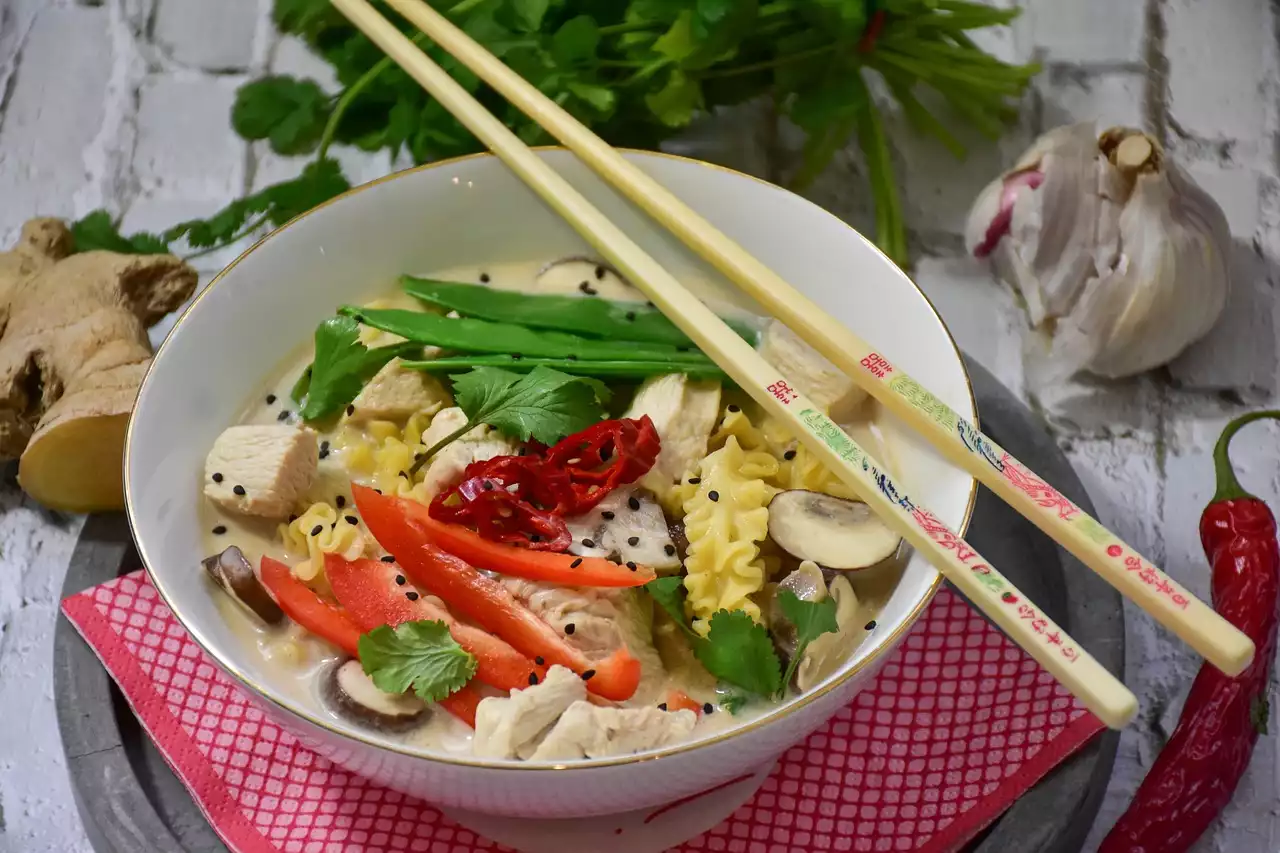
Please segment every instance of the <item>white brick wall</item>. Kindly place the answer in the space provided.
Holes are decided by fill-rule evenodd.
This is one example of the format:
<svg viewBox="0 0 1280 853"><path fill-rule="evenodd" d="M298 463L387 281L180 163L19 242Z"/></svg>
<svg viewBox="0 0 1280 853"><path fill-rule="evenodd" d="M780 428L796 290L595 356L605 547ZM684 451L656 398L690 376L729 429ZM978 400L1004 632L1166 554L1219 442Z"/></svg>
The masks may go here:
<svg viewBox="0 0 1280 853"><path fill-rule="evenodd" d="M1277 404L1279 308L1275 270L1280 260L1280 182L1277 173L1277 54L1274 15L1267 0L990 0L1027 9L1010 31L979 34L983 46L1011 62L1039 58L1045 65L1019 125L997 144L961 130L971 155L962 163L890 113L888 122L909 228L921 251L914 274L966 350L1045 415L1097 504L1101 518L1197 592L1207 589L1207 570L1197 542L1196 521L1213 485L1208 453L1224 420L1246 409ZM268 22L269 0L0 0L0 242L8 243L21 221L35 213L73 215L102 204L123 215L129 228L159 229L181 219L207 214L243 192L296 174L302 163L241 142L229 129L228 113L237 84L266 70L316 78L330 91L336 85L326 66L294 39L280 40ZM1016 301L979 266L960 256L960 235L971 197L1042 130L1076 120L1145 126L1151 116L1172 152L1223 206L1236 239L1237 286L1220 327L1162 372L1121 382L1044 382ZM0 669L19 676L0 678L0 714L16 723L0 729L0 852L88 851L67 791L50 699L49 647L60 580L77 527L54 525L8 489L0 497ZM1171 727L1198 659L1139 612L1128 613L1129 682L1144 702L1144 715L1124 736L1110 792L1089 850L1121 812ZM1276 736L1264 740L1236 802L1196 852L1271 853L1280 849ZM797 145L793 129L781 129L782 156L768 162L769 140L758 132L761 110L752 105L700 125L674 148L759 173L786 169ZM860 153L850 145L807 195L867 231L873 222ZM1258 425L1240 436L1235 456L1245 483L1280 509L1280 431ZM384 174L391 166L386 157L338 149L346 174L356 183ZM197 262L205 280L241 248L231 247Z"/></svg>

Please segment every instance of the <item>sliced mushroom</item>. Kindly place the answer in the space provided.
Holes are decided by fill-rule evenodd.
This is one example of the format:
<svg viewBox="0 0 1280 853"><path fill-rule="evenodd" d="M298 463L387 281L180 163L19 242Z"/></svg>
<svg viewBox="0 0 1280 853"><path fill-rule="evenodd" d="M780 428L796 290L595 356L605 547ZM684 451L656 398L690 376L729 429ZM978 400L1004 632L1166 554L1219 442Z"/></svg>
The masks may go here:
<svg viewBox="0 0 1280 853"><path fill-rule="evenodd" d="M551 262L541 269L536 278L537 291L542 293L581 294L587 296L600 296L611 299L632 300L642 299L638 292L616 269L604 262L584 256L571 256Z"/></svg>
<svg viewBox="0 0 1280 853"><path fill-rule="evenodd" d="M807 560L801 562L799 568L789 574L777 584L773 592L775 600L769 608L769 627L776 647L788 660L795 652L795 627L782 613L781 609L776 603L776 596L785 590L792 592L802 601L819 602L827 597L827 587L822 570L816 563Z"/></svg>
<svg viewBox="0 0 1280 853"><path fill-rule="evenodd" d="M237 546L229 546L220 553L202 560L202 565L215 582L233 599L266 624L273 625L280 623L284 618L283 612L261 583L251 565Z"/></svg>
<svg viewBox="0 0 1280 853"><path fill-rule="evenodd" d="M806 490L790 490L777 494L769 505L769 532L772 539L785 550L801 560L810 560L826 568L845 570L865 569L893 556L898 549L900 537L889 529L874 515L866 504Z"/></svg>
<svg viewBox="0 0 1280 853"><path fill-rule="evenodd" d="M358 722L386 731L402 731L413 727L426 718L428 707L416 697L408 694L391 694L379 689L364 671L360 663L353 659L330 669L325 679L324 698L338 711Z"/></svg>
<svg viewBox="0 0 1280 853"><path fill-rule="evenodd" d="M623 563L631 562L651 567L660 572L677 569L681 564L678 548L672 539L666 517L652 494L644 489L629 487L614 490L589 512L565 520L574 539L568 550L576 555L614 558Z"/></svg>
<svg viewBox="0 0 1280 853"><path fill-rule="evenodd" d="M836 602L836 619L838 630L834 633L825 633L812 640L806 649L795 676L796 687L801 691L809 690L832 674L864 640L868 633L864 624L859 617L859 601L846 576L836 578L830 585L829 592Z"/></svg>

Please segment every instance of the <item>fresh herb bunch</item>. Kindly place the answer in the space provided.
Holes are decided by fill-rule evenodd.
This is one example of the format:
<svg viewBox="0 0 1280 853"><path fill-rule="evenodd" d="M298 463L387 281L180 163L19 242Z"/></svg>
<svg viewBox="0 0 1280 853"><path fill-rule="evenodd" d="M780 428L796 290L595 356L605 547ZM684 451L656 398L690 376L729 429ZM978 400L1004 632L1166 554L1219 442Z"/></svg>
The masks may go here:
<svg viewBox="0 0 1280 853"><path fill-rule="evenodd" d="M855 134L867 160L880 246L900 264L906 257L905 228L886 135L863 70L876 71L911 123L963 157L964 147L918 97L932 89L955 115L993 138L1015 114L1014 104L1038 66L1010 66L982 52L966 34L971 30L1009 23L1019 12L961 0L454 0L442 11L461 28L613 145L654 149L704 111L769 95L778 109L808 135L802 164L791 183L803 189ZM277 225L349 188L328 150L335 141L370 151L408 152L417 164L475 152L483 146L455 119L324 0L275 0L274 19L281 32L300 36L333 67L343 90L331 96L311 81L275 75L242 86L231 114L233 128L247 140L266 140L276 153L314 156L299 178L265 188L204 220L180 223L159 235L120 236L107 214L98 211L75 225L77 247L141 253L165 251L178 240L203 253L230 244L265 224ZM439 48L414 35L427 52L530 145L552 142L547 134ZM407 33L410 26L385 9Z"/></svg>

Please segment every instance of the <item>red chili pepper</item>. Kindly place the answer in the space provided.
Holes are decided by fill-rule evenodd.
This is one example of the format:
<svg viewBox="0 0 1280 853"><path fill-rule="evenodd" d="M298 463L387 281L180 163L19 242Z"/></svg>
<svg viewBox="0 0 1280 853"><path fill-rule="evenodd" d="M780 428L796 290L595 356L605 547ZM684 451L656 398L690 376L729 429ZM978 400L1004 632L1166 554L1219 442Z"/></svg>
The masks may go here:
<svg viewBox="0 0 1280 853"><path fill-rule="evenodd" d="M1264 502L1242 490L1228 458L1229 441L1242 426L1260 418L1280 419L1280 410L1248 414L1228 424L1213 451L1218 490L1200 518L1201 542L1212 564L1212 598L1215 609L1253 640L1257 648L1253 664L1236 678L1228 677L1206 662L1193 683L1177 727L1135 795L1133 802L1102 843L1099 853L1180 853L1189 849L1230 800L1250 761L1255 742L1266 727L1268 682L1275 654L1280 593L1280 549L1275 518Z"/></svg>
<svg viewBox="0 0 1280 853"><path fill-rule="evenodd" d="M539 447L523 456L501 456L468 464L461 481L435 497L430 504L430 515L437 520L470 526L486 539L523 546L533 550L564 551L573 541L563 518L589 511L613 489L637 480L653 466L661 448L659 436L649 416L603 421L566 438L549 449Z"/></svg>

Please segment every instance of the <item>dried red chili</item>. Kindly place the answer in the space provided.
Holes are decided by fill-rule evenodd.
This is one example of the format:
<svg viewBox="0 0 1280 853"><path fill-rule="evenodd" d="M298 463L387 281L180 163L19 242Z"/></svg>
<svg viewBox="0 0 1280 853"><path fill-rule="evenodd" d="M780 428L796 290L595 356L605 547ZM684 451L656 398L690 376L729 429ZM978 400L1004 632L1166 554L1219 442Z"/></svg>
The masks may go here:
<svg viewBox="0 0 1280 853"><path fill-rule="evenodd" d="M648 417L603 421L566 438L549 449L539 446L521 456L502 456L469 464L460 482L433 498L429 514L438 520L472 526L487 539L526 546L536 550L564 551L572 542L564 518L590 510L613 489L635 481L653 466L662 446L653 422Z"/></svg>
<svg viewBox="0 0 1280 853"><path fill-rule="evenodd" d="M1257 648L1253 663L1237 677L1228 677L1206 662L1196 677L1176 729L1136 793L1133 802L1103 842L1098 853L1179 853L1188 850L1229 802L1248 765L1257 737L1266 730L1268 682L1275 654L1280 593L1280 549L1275 518L1265 503L1242 489L1227 457L1230 440L1242 426L1260 418L1280 419L1280 410L1252 413L1228 423L1213 452L1218 490L1200 518L1200 539L1212 566L1211 596L1216 610L1253 640Z"/></svg>

